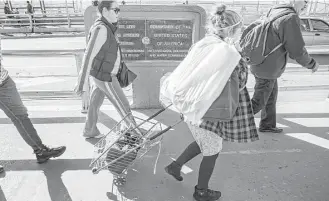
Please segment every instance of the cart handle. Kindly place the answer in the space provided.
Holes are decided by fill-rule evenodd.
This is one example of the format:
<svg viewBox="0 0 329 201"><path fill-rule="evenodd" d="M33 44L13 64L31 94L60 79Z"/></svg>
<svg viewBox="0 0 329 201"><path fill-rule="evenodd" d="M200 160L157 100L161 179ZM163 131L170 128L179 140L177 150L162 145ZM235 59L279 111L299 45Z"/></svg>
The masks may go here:
<svg viewBox="0 0 329 201"><path fill-rule="evenodd" d="M148 121L152 119L167 109L173 105L174 104L171 104L166 107L160 110L151 116L146 120L144 121Z"/></svg>
<svg viewBox="0 0 329 201"><path fill-rule="evenodd" d="M169 130L174 127L178 124L182 122L183 121L185 120L183 119L181 119L181 120L177 122L173 125L168 127L165 129L161 131L155 135L149 138L150 140L151 141L167 132Z"/></svg>

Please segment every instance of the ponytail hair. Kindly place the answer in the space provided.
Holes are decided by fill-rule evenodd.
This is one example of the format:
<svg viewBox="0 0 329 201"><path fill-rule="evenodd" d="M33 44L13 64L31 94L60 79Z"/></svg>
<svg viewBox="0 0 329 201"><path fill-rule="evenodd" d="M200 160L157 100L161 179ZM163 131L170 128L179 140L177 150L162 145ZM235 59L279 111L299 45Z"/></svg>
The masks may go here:
<svg viewBox="0 0 329 201"><path fill-rule="evenodd" d="M226 9L226 5L222 4L219 5L214 7L208 16L208 21L206 27L207 33L210 34L214 34L222 38L223 39L230 36L235 34L237 30L237 29L242 27L243 23L242 17L239 14L232 10L228 10Z"/></svg>
<svg viewBox="0 0 329 201"><path fill-rule="evenodd" d="M117 1L113 0L96 0L94 1L93 2L93 6L97 6L99 12L102 13L102 12L104 8L109 9L111 8L113 3Z"/></svg>

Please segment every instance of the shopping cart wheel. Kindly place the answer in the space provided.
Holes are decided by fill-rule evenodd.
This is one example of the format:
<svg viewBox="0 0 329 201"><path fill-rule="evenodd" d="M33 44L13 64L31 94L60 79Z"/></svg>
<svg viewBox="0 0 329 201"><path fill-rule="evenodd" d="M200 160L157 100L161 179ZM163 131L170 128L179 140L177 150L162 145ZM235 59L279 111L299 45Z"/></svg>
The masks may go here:
<svg viewBox="0 0 329 201"><path fill-rule="evenodd" d="M126 178L124 177L116 177L118 178L114 179L114 184L117 186L124 186L126 183Z"/></svg>
<svg viewBox="0 0 329 201"><path fill-rule="evenodd" d="M93 169L92 167L92 173L94 174L98 174L97 169L95 166Z"/></svg>
<svg viewBox="0 0 329 201"><path fill-rule="evenodd" d="M104 148L100 149L98 149L98 154L100 154L104 152Z"/></svg>

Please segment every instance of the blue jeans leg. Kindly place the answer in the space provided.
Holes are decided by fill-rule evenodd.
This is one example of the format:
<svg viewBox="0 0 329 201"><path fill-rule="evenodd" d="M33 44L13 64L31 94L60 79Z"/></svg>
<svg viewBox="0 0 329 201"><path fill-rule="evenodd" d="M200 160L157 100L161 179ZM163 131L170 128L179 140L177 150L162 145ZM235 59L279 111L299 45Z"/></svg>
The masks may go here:
<svg viewBox="0 0 329 201"><path fill-rule="evenodd" d="M43 144L34 127L28 115L27 110L23 103L17 90L15 82L9 77L7 81L2 85L0 87L0 107L4 112L11 120L26 143L30 146L35 150L39 150L39 149L43 148Z"/></svg>
<svg viewBox="0 0 329 201"><path fill-rule="evenodd" d="M251 99L254 114L256 114L261 111L261 115L260 128L275 128L276 126L276 105L278 93L278 84L276 79L264 79L255 77L256 81L255 88L254 86L255 91L252 100Z"/></svg>

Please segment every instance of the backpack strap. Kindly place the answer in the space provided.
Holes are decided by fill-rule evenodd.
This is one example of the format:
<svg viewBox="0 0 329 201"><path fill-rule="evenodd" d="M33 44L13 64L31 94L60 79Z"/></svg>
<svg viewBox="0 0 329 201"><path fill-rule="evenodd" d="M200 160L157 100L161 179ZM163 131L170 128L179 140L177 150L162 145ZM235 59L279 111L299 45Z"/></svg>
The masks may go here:
<svg viewBox="0 0 329 201"><path fill-rule="evenodd" d="M294 13L296 13L292 10L289 11L281 13L278 15L270 19L266 29L265 42L263 44L263 53L262 53L265 58L274 52L282 46L283 46L283 43L282 42L279 44L272 50L267 54L265 56L265 50L266 44L268 33L268 29L273 22L278 19L289 14ZM271 8L270 12L272 10ZM268 14L269 15L270 11Z"/></svg>
<svg viewBox="0 0 329 201"><path fill-rule="evenodd" d="M278 15L270 19L270 23L271 23L280 18L286 15L290 14L295 13L295 12L291 10L292 11L289 11L281 13Z"/></svg>

